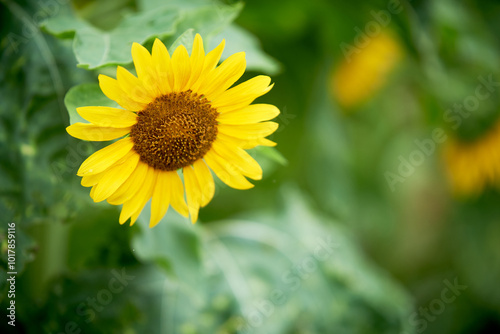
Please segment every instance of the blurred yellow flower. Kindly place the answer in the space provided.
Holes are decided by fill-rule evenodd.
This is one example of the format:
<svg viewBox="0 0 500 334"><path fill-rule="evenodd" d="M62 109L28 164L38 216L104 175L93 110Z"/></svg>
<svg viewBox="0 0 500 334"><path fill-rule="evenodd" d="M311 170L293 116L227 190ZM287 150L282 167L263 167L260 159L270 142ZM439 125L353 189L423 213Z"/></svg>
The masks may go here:
<svg viewBox="0 0 500 334"><path fill-rule="evenodd" d="M500 185L500 121L497 124L481 137L472 142L462 142L456 139L449 139L443 151L447 174L451 184L454 193L461 196L470 195L477 195L481 193L487 185L495 186Z"/></svg>
<svg viewBox="0 0 500 334"><path fill-rule="evenodd" d="M123 204L119 220L122 225L131 217L131 225L135 222L146 203L151 199L150 227L155 226L165 214L170 205L178 212L196 222L199 209L209 203L214 195L215 186L211 171L229 186L238 189L248 189L254 186L245 177L258 180L262 177L262 168L245 150L261 145L274 147L275 143L265 138L277 129L278 123L266 122L280 113L276 106L265 104L250 104L258 97L267 93L272 87L268 76L257 76L234 87L230 88L243 74L246 67L245 54L241 52L228 57L221 65L217 66L224 47L224 41L212 51L205 55L202 38L196 35L190 57L184 45L179 46L171 57L163 43L156 38L151 54L141 44L133 43L132 56L138 77L121 67L117 67L117 80L104 75L99 76L100 87L105 95L119 104L123 109L95 106L78 108L78 114L91 123L76 123L66 128L69 134L79 139L95 141L107 141L126 136L95 153L83 162L77 174L82 177L82 186L92 187L90 195L96 203L105 200L114 205ZM184 196L185 185L187 205Z"/></svg>
<svg viewBox="0 0 500 334"><path fill-rule="evenodd" d="M385 31L367 40L367 45L359 46L354 45L349 48L349 55L344 54L345 57L343 61L332 73L330 85L333 94L342 107L350 108L360 104L365 101L379 90L384 84L388 75L395 67L402 57L402 50L397 40L389 33Z"/></svg>

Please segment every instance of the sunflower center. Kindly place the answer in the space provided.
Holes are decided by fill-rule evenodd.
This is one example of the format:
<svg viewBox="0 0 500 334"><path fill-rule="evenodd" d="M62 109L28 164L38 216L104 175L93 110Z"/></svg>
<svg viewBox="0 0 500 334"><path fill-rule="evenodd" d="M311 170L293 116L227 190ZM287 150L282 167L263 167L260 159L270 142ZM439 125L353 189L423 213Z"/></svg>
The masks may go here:
<svg viewBox="0 0 500 334"><path fill-rule="evenodd" d="M166 94L157 98L144 109L138 113L137 122L131 129L130 136L134 144L134 150L139 154L141 161L158 170L173 171L190 165L205 155L210 149L217 135L217 111L209 103L207 99L189 90L184 92Z"/></svg>

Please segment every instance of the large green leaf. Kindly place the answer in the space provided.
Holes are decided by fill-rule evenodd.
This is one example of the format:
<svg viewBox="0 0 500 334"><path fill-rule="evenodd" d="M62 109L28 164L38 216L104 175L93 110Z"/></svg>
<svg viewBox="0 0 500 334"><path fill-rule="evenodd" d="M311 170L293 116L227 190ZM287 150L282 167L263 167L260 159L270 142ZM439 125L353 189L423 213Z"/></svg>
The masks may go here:
<svg viewBox="0 0 500 334"><path fill-rule="evenodd" d="M182 16L178 26L178 33L183 32L188 29L194 29L195 32L201 35L206 43L210 41L212 37L224 30L238 15L243 7L242 3L237 3L233 5L225 5L219 4L215 5L193 6L184 9L182 5L180 5Z"/></svg>
<svg viewBox="0 0 500 334"><path fill-rule="evenodd" d="M73 87L68 91L65 97L64 102L68 111L71 125L77 122L81 122L88 123L76 111L77 108L85 106L97 106L118 107L118 104L104 95L97 83L85 83Z"/></svg>
<svg viewBox="0 0 500 334"><path fill-rule="evenodd" d="M59 7L58 12L53 16L41 22L40 27L45 31L57 37L62 38L73 38L77 30L91 28L92 26L87 22L81 18L76 15L72 7L68 5Z"/></svg>
<svg viewBox="0 0 500 334"><path fill-rule="evenodd" d="M149 217L150 206L149 203L140 215L141 232L133 239L132 246L139 259L148 262L154 262L174 277L184 284L193 287L193 290L199 287L202 282L201 270L200 243L197 235L195 226L191 225L188 220L180 216L171 208L166 215L155 228L151 229L147 227L146 217Z"/></svg>
<svg viewBox="0 0 500 334"><path fill-rule="evenodd" d="M161 264L173 264L169 268L176 272L179 282L170 282L170 288L159 291L164 302L161 310L165 328L174 333L207 333L230 332L249 333L266 332L280 334L295 331L299 333L337 332L342 333L399 333L404 330L411 333L407 320L412 308L408 296L400 286L366 259L349 232L336 223L316 213L294 187L285 187L282 192L285 206L272 212L253 213L242 219L231 219L192 226L185 220L169 216L153 229L147 229L147 212L140 216L138 224L144 227L133 243L134 250L143 261ZM198 249L202 251L202 257L198 256ZM204 284L195 282L202 279Z"/></svg>
<svg viewBox="0 0 500 334"><path fill-rule="evenodd" d="M44 25L45 29L57 36L65 36L74 33L74 42L73 46L76 57L78 61L78 66L89 69L93 69L109 65L126 64L131 61L131 54L130 52L133 42L143 43L154 37L159 37L170 36L175 32L175 28L180 16L180 12L176 8L168 7L152 11L127 16L112 31L102 31L68 14L61 14L48 20ZM67 23L74 18L74 23Z"/></svg>
<svg viewBox="0 0 500 334"><path fill-rule="evenodd" d="M126 64L130 62L131 58L130 50L133 42L143 43L153 37L159 37L172 35L180 13L174 8L164 8L153 12L142 13L135 15L126 17L116 28L109 32L103 32L93 28L81 29L77 31L74 41L74 51L80 67L92 69L113 64Z"/></svg>
<svg viewBox="0 0 500 334"><path fill-rule="evenodd" d="M226 45L223 53L222 58L226 58L232 54L243 51L246 53L247 70L261 71L271 75L276 74L281 70L281 66L275 59L263 52L259 40L249 32L242 28L234 24L232 24L215 37L213 39L210 43L210 47L213 48L224 39L226 40Z"/></svg>
<svg viewBox="0 0 500 334"><path fill-rule="evenodd" d="M178 3L168 3L156 8L127 15L123 19L116 27L107 31L100 30L81 19L68 7L62 8L58 14L42 23L42 27L48 32L61 38L74 36L73 47L79 67L90 69L119 64L123 65L131 62L131 47L134 42L144 44L156 37L165 41L168 45L175 41L179 35L189 29L201 34L207 41L225 28L236 18L242 7L241 3L233 5L215 5L195 4L188 6Z"/></svg>

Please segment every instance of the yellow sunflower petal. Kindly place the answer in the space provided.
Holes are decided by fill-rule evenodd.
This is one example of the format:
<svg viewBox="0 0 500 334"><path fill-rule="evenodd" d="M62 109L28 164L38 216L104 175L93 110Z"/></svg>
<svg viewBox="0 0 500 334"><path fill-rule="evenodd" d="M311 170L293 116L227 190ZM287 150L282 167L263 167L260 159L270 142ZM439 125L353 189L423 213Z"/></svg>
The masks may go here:
<svg viewBox="0 0 500 334"><path fill-rule="evenodd" d="M121 211L119 219L119 223L122 224L126 222L130 217L138 211L142 211L142 209L150 198L151 198L154 184L155 183L158 172L153 169L152 167L148 167L147 171L142 184L132 197L128 201L124 203Z"/></svg>
<svg viewBox="0 0 500 334"><path fill-rule="evenodd" d="M189 217L189 213L187 205L184 199L184 188L181 180L177 172L173 171L166 174L168 180L170 195L170 202L173 208L180 214L185 217Z"/></svg>
<svg viewBox="0 0 500 334"><path fill-rule="evenodd" d="M97 184L105 174L106 173L102 172L101 173L89 175L82 177L81 184L82 186L87 187L91 187Z"/></svg>
<svg viewBox="0 0 500 334"><path fill-rule="evenodd" d="M219 138L223 140L233 142L239 147L246 150L249 149L253 148L257 146L267 146L272 147L277 145L276 143L270 140L265 138L250 139L244 139L228 136L222 133L218 133L217 138Z"/></svg>
<svg viewBox="0 0 500 334"><path fill-rule="evenodd" d="M153 107L165 108L194 117L192 124L165 124L169 132L148 144L149 139L145 136L144 148L135 148L131 138L124 138L95 153L83 162L78 172L82 179L82 186L92 186L90 194L95 201L107 200L111 204L123 204L119 219L120 225L130 219L130 225L135 223L147 202L151 200L150 227L156 226L171 206L182 215L190 218L193 223L197 221L200 208L208 204L215 194L215 185L212 171L226 184L237 189L248 189L254 186L245 178L262 179L262 167L243 149L260 145L274 146L273 141L263 138L276 131L278 124L267 121L279 115L279 111L275 106L263 104L249 105L258 97L268 92L272 87L270 77L258 76L230 89L245 71L246 63L244 52L233 54L218 66L225 44L225 40L205 56L202 37L197 33L190 56L184 46L179 46L170 57L166 47L159 39L155 39L151 53L140 44L134 43L132 47L132 55L137 77L122 67L117 67L117 80L100 74L99 83L104 94L117 102L125 110L106 107L79 107L78 112L92 124L76 124L68 127L68 132L78 138L90 140L108 140L129 134L132 128L137 129L138 115L145 116L145 128L136 131L159 131ZM179 170L164 172L140 160L143 155L160 153L166 157L173 155L169 161L182 161L186 155L193 155L210 150L203 156L199 155L192 165L182 167L184 178L180 177ZM192 139L191 135L205 126L215 126L217 130L201 151L185 151L172 147L171 141L179 136L184 140ZM489 170L490 178L500 172L500 168ZM191 90L193 94L169 94ZM164 101L157 98L163 95L169 95ZM205 103L214 109L208 110Z"/></svg>
<svg viewBox="0 0 500 334"><path fill-rule="evenodd" d="M235 125L219 124L218 128L219 132L232 137L249 140L254 140L260 138L265 137L275 132L278 127L278 123L272 122L264 122L260 123L241 125Z"/></svg>
<svg viewBox="0 0 500 334"><path fill-rule="evenodd" d="M123 164L126 160L130 158L132 154L136 154L132 151L128 153L122 158L117 161L112 165L102 172L96 174L92 174L88 175L82 177L82 181L81 182L82 186L88 187L96 185L106 174L107 171L115 166Z"/></svg>
<svg viewBox="0 0 500 334"><path fill-rule="evenodd" d="M215 69L211 75L207 76L206 81L199 88L202 93L207 97L209 101L212 101L234 84L244 73L246 67L245 52L241 52L232 55L225 60L220 66Z"/></svg>
<svg viewBox="0 0 500 334"><path fill-rule="evenodd" d="M143 162L139 161L136 167L127 180L111 195L107 199L108 203L115 205L122 204L130 199L138 190L142 185L145 179L149 166Z"/></svg>
<svg viewBox="0 0 500 334"><path fill-rule="evenodd" d="M89 141L107 141L119 138L129 133L132 128L123 128L105 127L97 126L93 124L80 123L76 123L67 127L66 130L70 135L76 138Z"/></svg>
<svg viewBox="0 0 500 334"><path fill-rule="evenodd" d="M174 85L173 92L179 92L183 91L190 78L191 72L191 65L189 55L186 49L183 45L179 45L174 52L172 58L172 66L174 73Z"/></svg>
<svg viewBox="0 0 500 334"><path fill-rule="evenodd" d="M108 107L98 107L90 106L88 107L81 107L77 108L78 114L88 121L95 125L104 127L125 128L133 126L137 121L137 115L130 111L116 108Z"/></svg>
<svg viewBox="0 0 500 334"><path fill-rule="evenodd" d="M219 62L220 58L222 55L225 45L225 40L222 40L220 44L206 55L204 69L204 71L210 71L214 69L217 65Z"/></svg>
<svg viewBox="0 0 500 334"><path fill-rule="evenodd" d="M155 96L153 95L142 87L142 82L136 77L124 68L118 65L117 70L117 80L120 87L131 99L140 103L148 104L154 100Z"/></svg>
<svg viewBox="0 0 500 334"><path fill-rule="evenodd" d="M267 76L257 76L229 89L221 94L211 103L213 107L217 109L219 113L235 111L247 106L257 98L267 93L272 89L273 85L270 85L271 79Z"/></svg>
<svg viewBox="0 0 500 334"><path fill-rule="evenodd" d="M184 181L186 190L186 194L188 209L190 214L191 222L193 223L197 222L198 214L201 202L201 190L196 177L194 171L191 166L188 166L183 168Z"/></svg>
<svg viewBox="0 0 500 334"><path fill-rule="evenodd" d="M157 225L162 218L166 213L169 207L170 201L170 194L168 180L167 172L162 171L158 173L157 183L154 185L154 189L151 204L151 211L149 227L151 228Z"/></svg>
<svg viewBox="0 0 500 334"><path fill-rule="evenodd" d="M158 86L162 95L172 92L174 82L174 78L170 55L167 49L163 43L157 38L156 38L153 45L152 54L152 61L156 69L157 73L158 82Z"/></svg>
<svg viewBox="0 0 500 334"><path fill-rule="evenodd" d="M149 76L152 65L152 60L151 55L145 47L138 43L133 43L132 48L132 52L131 50L133 60L137 75L141 80L146 78Z"/></svg>
<svg viewBox="0 0 500 334"><path fill-rule="evenodd" d="M132 226L136 221L143 209L146 204L151 198L153 194L154 188L154 183L156 183L157 177L159 173L159 171L155 171L154 178L153 176L152 183L149 188L148 194L146 194L143 200L144 201L140 203L138 210L133 214L131 216L130 226Z"/></svg>
<svg viewBox="0 0 500 334"><path fill-rule="evenodd" d="M134 152L130 152L123 163L115 165L110 168L104 172L105 175L101 179L98 183L97 183L93 198L94 202L99 202L104 200L115 192L130 176L135 169L139 161L139 156Z"/></svg>
<svg viewBox="0 0 500 334"><path fill-rule="evenodd" d="M196 34L194 41L190 59L191 61L191 74L189 82L186 85L186 89L190 88L193 83L197 81L201 74L205 63L205 53L201 36L198 34Z"/></svg>
<svg viewBox="0 0 500 334"><path fill-rule="evenodd" d="M231 124L235 125L257 123L262 121L266 121L274 118L280 113L279 109L273 105L267 104L254 104L243 108L243 109L236 111L219 114L217 119L220 123L227 124Z"/></svg>
<svg viewBox="0 0 500 334"><path fill-rule="evenodd" d="M94 195L93 195L95 191L95 187L96 188L94 185L91 189L90 194L91 199Z"/></svg>
<svg viewBox="0 0 500 334"><path fill-rule="evenodd" d="M226 160L231 162L242 174L255 180L259 180L262 179L262 170L260 166L247 152L233 144L219 139L212 144L212 148L218 155Z"/></svg>
<svg viewBox="0 0 500 334"><path fill-rule="evenodd" d="M193 91L198 91L200 85L204 83L206 77L213 71L214 71L219 61L224 49L225 43L224 39L216 48L207 54L205 58L202 72L201 72L198 80L193 83L190 87Z"/></svg>
<svg viewBox="0 0 500 334"><path fill-rule="evenodd" d="M141 209L136 211L130 218L130 226L133 226L134 224L137 220L142 210L142 207Z"/></svg>
<svg viewBox="0 0 500 334"><path fill-rule="evenodd" d="M249 182L234 165L230 164L218 155L211 149L204 157L204 159L212 171L216 174L219 179L229 186L236 189L251 189L254 185Z"/></svg>
<svg viewBox="0 0 500 334"><path fill-rule="evenodd" d="M132 215L137 213L139 208L140 203L139 199L134 199L124 203L121 210L119 218L119 222L121 225L125 223Z"/></svg>
<svg viewBox="0 0 500 334"><path fill-rule="evenodd" d="M201 194L201 207L206 206L212 199L215 193L215 184L211 173L209 169L204 161L200 159L196 161L193 165L194 171L196 175L198 182L200 186Z"/></svg>
<svg viewBox="0 0 500 334"><path fill-rule="evenodd" d="M114 79L102 74L100 74L98 78L100 87L102 91L106 96L112 100L116 101L119 105L125 109L133 111L139 111L144 109L147 104L135 101L126 94L120 86L117 80Z"/></svg>
<svg viewBox="0 0 500 334"><path fill-rule="evenodd" d="M133 43L132 48L132 56L137 75L143 86L146 91L148 91L151 96L159 96L161 93L158 83L159 83L153 63L152 57L148 50L139 43Z"/></svg>
<svg viewBox="0 0 500 334"><path fill-rule="evenodd" d="M245 150L255 148L253 147L262 146L273 147L277 145L276 143L272 141L265 138L257 138L259 139L248 141L244 141L240 147Z"/></svg>
<svg viewBox="0 0 500 334"><path fill-rule="evenodd" d="M93 154L83 162L78 171L76 175L82 176L100 173L105 170L112 165L122 158L132 149L134 144L130 138L124 138L98 151Z"/></svg>

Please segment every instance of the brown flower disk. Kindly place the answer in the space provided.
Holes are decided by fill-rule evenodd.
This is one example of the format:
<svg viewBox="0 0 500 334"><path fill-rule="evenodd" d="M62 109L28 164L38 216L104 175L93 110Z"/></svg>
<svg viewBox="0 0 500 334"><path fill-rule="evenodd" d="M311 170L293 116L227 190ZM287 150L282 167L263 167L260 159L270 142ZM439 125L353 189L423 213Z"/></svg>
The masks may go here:
<svg viewBox="0 0 500 334"><path fill-rule="evenodd" d="M134 150L139 154L141 161L156 169L166 171L173 171L190 165L205 155L210 149L217 136L217 110L212 108L207 99L189 90L184 92L166 94L157 98L144 109L138 113L137 123L132 127L130 135L134 143Z"/></svg>

